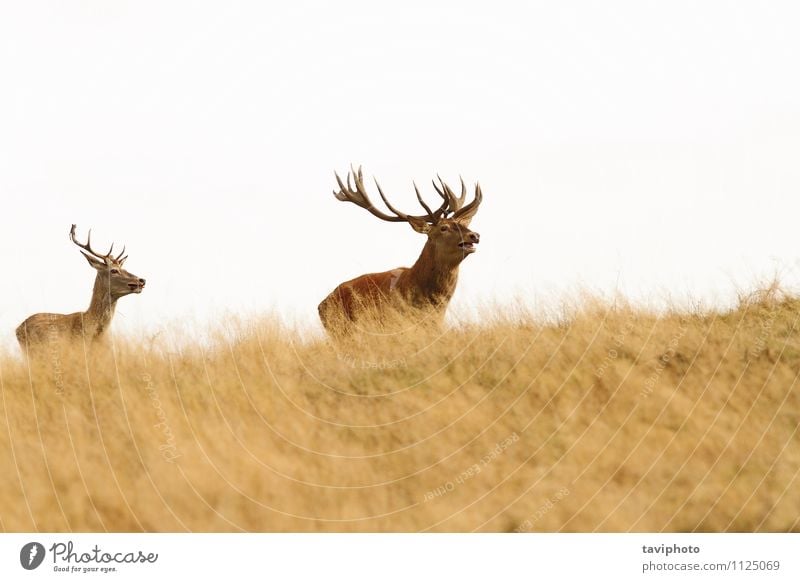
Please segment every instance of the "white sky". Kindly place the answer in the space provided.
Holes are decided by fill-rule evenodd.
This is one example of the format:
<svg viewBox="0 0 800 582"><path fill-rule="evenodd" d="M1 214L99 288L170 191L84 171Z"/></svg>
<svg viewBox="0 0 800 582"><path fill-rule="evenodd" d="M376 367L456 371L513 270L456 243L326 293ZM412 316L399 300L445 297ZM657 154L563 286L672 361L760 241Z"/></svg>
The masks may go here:
<svg viewBox="0 0 800 582"><path fill-rule="evenodd" d="M73 312L87 307L94 274L66 236L73 221L82 237L91 226L98 246L114 240L129 246L128 269L149 280L144 294L120 300L116 329L155 328L165 318L206 322L227 311L246 314L270 311L312 322L318 302L338 283L359 274L413 263L425 240L405 225L382 223L359 208L333 199L333 172L361 162L402 209L417 211L411 179L433 198L429 180L437 171L450 182L480 180L486 197L472 227L483 235L479 251L464 262L454 308L523 296L532 302L557 297L580 286L600 291L619 290L640 302L653 302L668 295L720 303L777 269L791 288L800 290L797 214L800 185L800 6L795 2L531 2L484 2L324 3L91 1L0 3L0 173L2 265L0 341L9 341L18 322L35 311Z"/></svg>

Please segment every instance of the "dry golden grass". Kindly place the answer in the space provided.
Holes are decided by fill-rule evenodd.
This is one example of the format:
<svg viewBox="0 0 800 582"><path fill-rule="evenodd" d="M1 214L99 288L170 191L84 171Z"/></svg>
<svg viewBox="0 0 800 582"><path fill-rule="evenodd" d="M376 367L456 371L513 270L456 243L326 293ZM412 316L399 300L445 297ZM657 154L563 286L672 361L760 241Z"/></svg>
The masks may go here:
<svg viewBox="0 0 800 582"><path fill-rule="evenodd" d="M362 333L335 342L285 327L270 319L233 326L211 342L170 349L158 343L117 340L113 350L53 347L29 367L15 352L0 355L0 476L0 527L6 531L663 531L800 531L800 446L797 432L800 421L798 324L800 303L773 290L747 298L732 312L655 315L626 306L588 304L549 323L527 314L497 315L481 324L460 324L441 332L420 327L381 335Z"/></svg>

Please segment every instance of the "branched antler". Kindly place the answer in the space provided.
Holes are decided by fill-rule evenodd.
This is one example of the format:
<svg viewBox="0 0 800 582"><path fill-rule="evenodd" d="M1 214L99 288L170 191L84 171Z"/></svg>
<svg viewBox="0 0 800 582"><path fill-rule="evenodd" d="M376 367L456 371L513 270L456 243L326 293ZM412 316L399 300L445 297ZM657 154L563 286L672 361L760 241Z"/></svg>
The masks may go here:
<svg viewBox="0 0 800 582"><path fill-rule="evenodd" d="M434 187L439 195L448 202L448 212L454 213L449 217L456 220L461 217L473 215L476 211L482 200L482 193L479 184L476 184L475 196L472 202L465 206L464 203L466 201L467 191L463 178L460 178L461 188L460 196L456 196L452 189L445 183L438 174L439 185L432 181Z"/></svg>
<svg viewBox="0 0 800 582"><path fill-rule="evenodd" d="M351 170L348 174L346 184L336 172L335 175L340 189L339 193L334 191L334 195L338 200L351 202L365 209L375 216L383 220L391 222L407 222L414 219L428 222L434 224L447 212L449 200L443 196L443 203L436 211L432 211L430 207L426 204L414 183L417 199L428 214L416 216L409 215L398 210L390 203L376 179L375 183L381 198L386 206L395 216L389 215L376 208L369 198L363 183L363 174L361 166L356 172L351 166Z"/></svg>
<svg viewBox="0 0 800 582"><path fill-rule="evenodd" d="M76 224L72 224L70 231L70 238L73 243L82 249L82 253L87 256L87 252L95 258L107 263L111 262L120 263L124 262L127 256L123 256L125 252L125 246L120 254L115 257L112 255L114 243L106 254L101 254L95 251L91 247L91 228L88 232L87 239L87 243L83 244L78 241L76 237Z"/></svg>

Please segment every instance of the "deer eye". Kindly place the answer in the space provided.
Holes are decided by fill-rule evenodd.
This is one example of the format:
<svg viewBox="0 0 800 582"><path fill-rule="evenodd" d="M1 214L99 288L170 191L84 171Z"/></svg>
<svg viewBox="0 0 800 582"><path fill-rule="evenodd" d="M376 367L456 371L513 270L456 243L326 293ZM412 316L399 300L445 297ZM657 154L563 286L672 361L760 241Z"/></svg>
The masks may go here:
<svg viewBox="0 0 800 582"><path fill-rule="evenodd" d="M113 275L119 274L119 270L117 269L111 269L110 272Z"/></svg>
<svg viewBox="0 0 800 582"><path fill-rule="evenodd" d="M449 229L450 228L446 225L442 225L440 228L440 231L443 232L447 232Z"/></svg>

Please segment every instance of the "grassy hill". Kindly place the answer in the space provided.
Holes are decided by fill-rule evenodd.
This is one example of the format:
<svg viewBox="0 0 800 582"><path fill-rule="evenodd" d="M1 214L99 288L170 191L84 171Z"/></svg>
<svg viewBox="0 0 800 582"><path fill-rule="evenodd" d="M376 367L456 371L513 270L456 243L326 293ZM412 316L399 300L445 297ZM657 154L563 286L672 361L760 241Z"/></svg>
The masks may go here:
<svg viewBox="0 0 800 582"><path fill-rule="evenodd" d="M273 319L224 325L215 341L173 347L167 342L118 338L108 348L54 345L29 366L16 352L0 354L0 528L5 531L429 531L800 531L800 388L800 301L772 289L745 298L730 312L652 314L627 305L587 303L553 321L516 311L488 314L481 324L463 323L440 331L410 324L403 331L362 332L335 342L288 328Z"/></svg>

